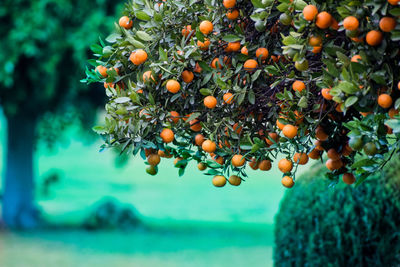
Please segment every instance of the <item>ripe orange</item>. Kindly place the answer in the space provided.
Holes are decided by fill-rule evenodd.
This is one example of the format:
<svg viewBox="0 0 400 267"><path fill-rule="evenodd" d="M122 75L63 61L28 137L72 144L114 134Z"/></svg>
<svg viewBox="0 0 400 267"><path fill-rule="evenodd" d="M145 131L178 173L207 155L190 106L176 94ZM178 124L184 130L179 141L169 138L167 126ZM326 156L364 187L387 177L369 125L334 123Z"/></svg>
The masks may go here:
<svg viewBox="0 0 400 267"><path fill-rule="evenodd" d="M321 90L321 94L323 97L324 98L327 100L332 100L333 98L334 97L330 94L330 90L332 89L326 88L325 88Z"/></svg>
<svg viewBox="0 0 400 267"><path fill-rule="evenodd" d="M223 6L226 8L231 8L235 7L236 3L236 0L223 0Z"/></svg>
<svg viewBox="0 0 400 267"><path fill-rule="evenodd" d="M189 25L185 26L182 30L182 34L184 37L188 37L189 35L193 35L194 32L192 32L192 28L191 25Z"/></svg>
<svg viewBox="0 0 400 267"><path fill-rule="evenodd" d="M242 54L247 55L248 55L248 50L246 46L244 46L243 48L242 46L241 52Z"/></svg>
<svg viewBox="0 0 400 267"><path fill-rule="evenodd" d="M185 83L189 83L193 81L194 77L194 76L193 72L186 70L184 70L181 75L182 78Z"/></svg>
<svg viewBox="0 0 400 267"><path fill-rule="evenodd" d="M354 175L351 173L345 173L342 178L343 182L349 185L353 184L356 180Z"/></svg>
<svg viewBox="0 0 400 267"><path fill-rule="evenodd" d="M312 53L317 54L321 52L322 51L322 47L313 47Z"/></svg>
<svg viewBox="0 0 400 267"><path fill-rule="evenodd" d="M170 158L174 155L170 154L170 152L168 151L158 150L158 155L161 157L166 158Z"/></svg>
<svg viewBox="0 0 400 267"><path fill-rule="evenodd" d="M362 60L361 56L359 55L355 55L351 58L351 62L358 62Z"/></svg>
<svg viewBox="0 0 400 267"><path fill-rule="evenodd" d="M214 178L212 180L213 185L216 187L224 187L226 184L226 179L225 177L221 175L216 175L218 176L214 176Z"/></svg>
<svg viewBox="0 0 400 267"><path fill-rule="evenodd" d="M242 155L238 154L233 156L231 161L232 165L236 167L240 167L244 165L246 161L244 157Z"/></svg>
<svg viewBox="0 0 400 267"><path fill-rule="evenodd" d="M283 127L282 132L287 138L292 139L296 136L298 131L297 127L289 124Z"/></svg>
<svg viewBox="0 0 400 267"><path fill-rule="evenodd" d="M375 46L380 45L383 39L383 35L380 31L374 30L370 31L369 31L366 36L366 42L371 46Z"/></svg>
<svg viewBox="0 0 400 267"><path fill-rule="evenodd" d="M226 52L235 52L239 50L240 50L240 42L229 42L226 48L225 49Z"/></svg>
<svg viewBox="0 0 400 267"><path fill-rule="evenodd" d="M266 141L268 145L272 145L276 143L278 143L279 137L277 133L268 133L269 137L273 140L275 141L275 143L268 138L265 138Z"/></svg>
<svg viewBox="0 0 400 267"><path fill-rule="evenodd" d="M160 163L160 159L161 160L159 155L157 154L150 154L147 158L148 163L152 166L156 166Z"/></svg>
<svg viewBox="0 0 400 267"><path fill-rule="evenodd" d="M336 160L328 159L326 162L326 166L329 170L334 171L332 170L337 170L343 167L343 162L340 160Z"/></svg>
<svg viewBox="0 0 400 267"><path fill-rule="evenodd" d="M281 120L277 119L276 123L279 129L282 130L283 130L283 129L285 126L285 124L280 122L280 121Z"/></svg>
<svg viewBox="0 0 400 267"><path fill-rule="evenodd" d="M201 134L197 134L195 137L195 143L197 146L201 146L203 143L205 139L203 135Z"/></svg>
<svg viewBox="0 0 400 267"><path fill-rule="evenodd" d="M133 22L128 16L124 16L120 18L119 23L120 26L126 29L131 29L133 25Z"/></svg>
<svg viewBox="0 0 400 267"><path fill-rule="evenodd" d="M207 20L200 22L199 28L200 32L201 32L205 35L206 35L210 34L213 30L213 26L212 22L211 22Z"/></svg>
<svg viewBox="0 0 400 267"><path fill-rule="evenodd" d="M105 78L108 76L107 72L107 68L101 65L100 65L96 67L96 72L97 72Z"/></svg>
<svg viewBox="0 0 400 267"><path fill-rule="evenodd" d="M179 82L175 80L169 80L166 84L166 88L169 92L174 93L178 93L181 88L181 86Z"/></svg>
<svg viewBox="0 0 400 267"><path fill-rule="evenodd" d="M325 132L322 127L317 127L317 129L315 131L315 135L318 140L322 141L326 141L329 137Z"/></svg>
<svg viewBox="0 0 400 267"><path fill-rule="evenodd" d="M224 163L224 158L220 156L214 155L212 158L215 162L221 165L225 164Z"/></svg>
<svg viewBox="0 0 400 267"><path fill-rule="evenodd" d="M396 23L397 24L395 19L391 17L382 17L379 24L381 30L384 32L390 32L396 27Z"/></svg>
<svg viewBox="0 0 400 267"><path fill-rule="evenodd" d="M309 158L316 160L320 158L321 154L321 153L318 149L314 149L308 154Z"/></svg>
<svg viewBox="0 0 400 267"><path fill-rule="evenodd" d="M332 23L332 15L327 12L323 11L318 14L316 20L316 26L320 28L321 29L326 29L330 27Z"/></svg>
<svg viewBox="0 0 400 267"><path fill-rule="evenodd" d="M269 171L272 167L271 161L269 160L261 160L263 161L259 162L258 166L261 171Z"/></svg>
<svg viewBox="0 0 400 267"><path fill-rule="evenodd" d="M364 39L363 37L355 37L351 38L351 40L357 43L361 43L365 40Z"/></svg>
<svg viewBox="0 0 400 267"><path fill-rule="evenodd" d="M207 167L207 165L201 162L200 163L199 162L197 166L200 171L204 171Z"/></svg>
<svg viewBox="0 0 400 267"><path fill-rule="evenodd" d="M183 161L181 160L185 160L181 157L176 157L178 158L175 158L174 162L174 166L176 166L178 162Z"/></svg>
<svg viewBox="0 0 400 267"><path fill-rule="evenodd" d="M278 167L281 172L286 173L290 172L293 168L293 164L292 161L289 160L285 158L286 159L281 159L278 163Z"/></svg>
<svg viewBox="0 0 400 267"><path fill-rule="evenodd" d="M219 69L222 69L223 68L223 64L221 64L221 61L220 63L219 58L214 58L211 64L211 67L215 69L217 68L217 65Z"/></svg>
<svg viewBox="0 0 400 267"><path fill-rule="evenodd" d="M339 24L335 18L332 18L332 22L331 27L333 30L338 30L340 28Z"/></svg>
<svg viewBox="0 0 400 267"><path fill-rule="evenodd" d="M386 94L381 94L380 96L379 94L378 101L378 105L385 109L391 107L391 106L393 102L392 97L390 95Z"/></svg>
<svg viewBox="0 0 400 267"><path fill-rule="evenodd" d="M230 184L234 186L238 186L240 185L242 180L239 176L235 175L231 175L233 176L230 176L228 180Z"/></svg>
<svg viewBox="0 0 400 267"><path fill-rule="evenodd" d="M202 149L206 152L211 153L215 152L216 148L216 146L215 142L214 142L210 140L205 140L202 145Z"/></svg>
<svg viewBox="0 0 400 267"><path fill-rule="evenodd" d="M192 119L189 123L190 125L190 129L195 132L197 132L201 131L202 127L199 120L195 119L193 121Z"/></svg>
<svg viewBox="0 0 400 267"><path fill-rule="evenodd" d="M398 0L388 0L388 3L392 5L398 5L398 4L400 1Z"/></svg>
<svg viewBox="0 0 400 267"><path fill-rule="evenodd" d="M305 82L299 81L295 81L292 86L293 90L296 91L300 92L304 90L306 87L304 83Z"/></svg>
<svg viewBox="0 0 400 267"><path fill-rule="evenodd" d="M316 47L318 47L322 45L322 37L320 36L313 36L309 38L309 45Z"/></svg>
<svg viewBox="0 0 400 267"><path fill-rule="evenodd" d="M146 82L150 81L150 79L154 81L155 83L155 80L152 74L152 71L149 70L149 71L144 72L142 77L144 82L146 83Z"/></svg>
<svg viewBox="0 0 400 267"><path fill-rule="evenodd" d="M179 115L180 116L178 112L174 111L171 111L170 114L170 120L175 123L178 123L180 119Z"/></svg>
<svg viewBox="0 0 400 267"><path fill-rule="evenodd" d="M307 5L303 10L303 14L304 18L308 21L312 21L317 16L318 12L318 10L316 6L312 5Z"/></svg>
<svg viewBox="0 0 400 267"><path fill-rule="evenodd" d="M226 92L223 96L224 103L228 104L232 104L234 100L233 98L233 94L228 92L227 94Z"/></svg>
<svg viewBox="0 0 400 267"><path fill-rule="evenodd" d="M249 161L249 165L253 170L257 170L259 167L259 163L256 158L252 158L250 162Z"/></svg>
<svg viewBox="0 0 400 267"><path fill-rule="evenodd" d="M284 176L281 181L282 185L287 188L291 188L295 185L294 184L293 178L292 178L288 176Z"/></svg>
<svg viewBox="0 0 400 267"><path fill-rule="evenodd" d="M327 153L328 158L329 158L333 160L340 160L340 154L333 148L332 148L328 150Z"/></svg>
<svg viewBox="0 0 400 267"><path fill-rule="evenodd" d="M205 106L210 109L212 109L216 107L217 103L217 99L213 96L207 96L206 98L205 96L203 103L204 101L204 106Z"/></svg>
<svg viewBox="0 0 400 267"><path fill-rule="evenodd" d="M142 49L139 49L131 53L130 58L129 58L133 64L137 65L141 65L142 64L147 60L148 56L146 52Z"/></svg>
<svg viewBox="0 0 400 267"><path fill-rule="evenodd" d="M346 30L353 31L359 28L359 22L357 18L353 16L347 16L343 21L343 26Z"/></svg>
<svg viewBox="0 0 400 267"><path fill-rule="evenodd" d="M161 131L160 136L162 138L163 142L167 143L171 143L174 139L174 132L170 129L166 128Z"/></svg>
<svg viewBox="0 0 400 267"><path fill-rule="evenodd" d="M261 47L257 49L256 52L256 57L259 58L261 57L261 61L262 60L268 59L267 58L269 54L269 53L268 49L264 48L265 47Z"/></svg>
<svg viewBox="0 0 400 267"><path fill-rule="evenodd" d="M304 165L308 163L309 158L307 154L305 153L295 153L293 157L293 161L296 163L301 164L299 165Z"/></svg>
<svg viewBox="0 0 400 267"><path fill-rule="evenodd" d="M258 65L257 61L253 59L248 59L250 60L246 60L244 64L244 69L249 72L254 71L258 66Z"/></svg>
<svg viewBox="0 0 400 267"><path fill-rule="evenodd" d="M227 12L226 15L229 20L234 20L238 18L239 16L239 11L237 9L233 9L235 10L229 11Z"/></svg>
<svg viewBox="0 0 400 267"><path fill-rule="evenodd" d="M394 119L395 116L399 114L399 111L393 108L391 108L388 112L389 117L392 119Z"/></svg>
<svg viewBox="0 0 400 267"><path fill-rule="evenodd" d="M197 46L202 50L207 50L209 47L210 43L209 39L205 38L204 41L205 42L202 42L198 40L197 42Z"/></svg>

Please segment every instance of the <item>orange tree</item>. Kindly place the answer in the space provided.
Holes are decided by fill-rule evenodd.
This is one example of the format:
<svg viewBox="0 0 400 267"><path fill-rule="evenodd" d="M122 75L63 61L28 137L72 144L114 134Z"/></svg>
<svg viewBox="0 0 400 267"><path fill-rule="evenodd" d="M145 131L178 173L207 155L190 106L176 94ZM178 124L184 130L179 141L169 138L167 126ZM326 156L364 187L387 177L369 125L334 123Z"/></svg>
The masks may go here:
<svg viewBox="0 0 400 267"><path fill-rule="evenodd" d="M213 177L214 186L224 186L228 180L232 185L239 185L245 175L246 162L252 169L271 170L271 162L275 161L282 172L282 184L287 187L293 187L297 166L307 164L310 160L326 159L327 176L335 182L341 177L347 184L360 183L370 174L380 170L393 155L398 155L400 126L398 111L400 104L400 76L399 53L400 29L397 25L400 14L398 0L363 1L241 0L213 0L167 1L133 0L128 4L116 30L108 39L91 62L94 68L87 71L86 82L103 82L109 101L106 106L107 114L104 125L95 127L96 131L104 136L105 147L119 145L126 151L141 155L149 164L148 173L157 174L160 157L175 157L175 165L182 175L189 161L198 161L198 169Z"/></svg>

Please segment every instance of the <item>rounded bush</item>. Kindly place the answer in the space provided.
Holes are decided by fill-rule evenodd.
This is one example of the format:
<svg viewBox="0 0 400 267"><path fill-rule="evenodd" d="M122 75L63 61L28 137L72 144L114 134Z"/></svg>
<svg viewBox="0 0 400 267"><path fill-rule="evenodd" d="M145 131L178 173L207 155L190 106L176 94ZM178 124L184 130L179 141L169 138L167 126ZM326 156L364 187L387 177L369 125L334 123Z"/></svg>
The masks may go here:
<svg viewBox="0 0 400 267"><path fill-rule="evenodd" d="M398 169L399 163L391 163L381 177L379 173L357 187L345 185L342 181L335 187L329 187L330 180L320 177L321 167L315 167L315 174L308 174L296 180L296 187L287 191L281 203L280 210L276 217L274 260L276 266L396 266L400 264L400 192L400 182Z"/></svg>

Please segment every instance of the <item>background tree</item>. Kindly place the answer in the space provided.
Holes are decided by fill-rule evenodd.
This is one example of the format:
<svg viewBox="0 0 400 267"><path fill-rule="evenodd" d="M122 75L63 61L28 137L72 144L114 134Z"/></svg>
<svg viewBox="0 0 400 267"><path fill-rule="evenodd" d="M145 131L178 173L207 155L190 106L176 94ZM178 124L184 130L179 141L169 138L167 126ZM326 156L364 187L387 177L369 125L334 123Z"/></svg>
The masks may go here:
<svg viewBox="0 0 400 267"><path fill-rule="evenodd" d="M0 3L0 59L2 63L0 69L0 104L7 121L7 153L3 193L3 219L8 227L34 227L38 221L38 215L33 204L34 194L34 184L32 156L35 142L38 136L37 127L38 123L46 119L46 125L64 125L59 121L64 122L74 120L84 122L94 118L96 107L103 103L102 94L94 87L88 87L79 83L88 53L88 48L87 44L98 40L99 34L110 30L113 23L112 15L116 13L116 3L104 0L89 1L73 0L41 0L29 1L19 0L15 1L5 0ZM45 129L42 133L47 133L50 129ZM61 127L52 127L57 130ZM56 132L56 136L61 134Z"/></svg>

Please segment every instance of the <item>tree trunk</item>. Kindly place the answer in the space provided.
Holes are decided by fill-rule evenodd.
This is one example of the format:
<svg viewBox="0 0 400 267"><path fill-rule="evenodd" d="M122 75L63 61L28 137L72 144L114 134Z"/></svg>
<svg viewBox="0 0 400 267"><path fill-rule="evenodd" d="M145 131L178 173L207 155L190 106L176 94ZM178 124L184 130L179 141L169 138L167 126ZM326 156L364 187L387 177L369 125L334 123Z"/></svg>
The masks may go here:
<svg viewBox="0 0 400 267"><path fill-rule="evenodd" d="M33 164L34 135L36 122L35 119L30 119L28 116L18 115L11 117L7 117L8 126L7 145L7 150L6 173L4 182L3 203L3 207L2 214L4 222L8 228L20 228L24 229L37 227L38 221L38 213L34 203L34 187Z"/></svg>

